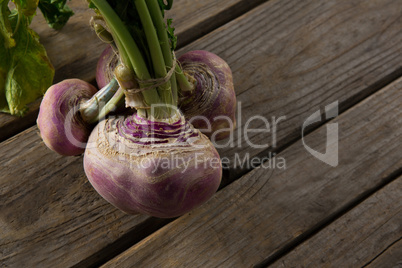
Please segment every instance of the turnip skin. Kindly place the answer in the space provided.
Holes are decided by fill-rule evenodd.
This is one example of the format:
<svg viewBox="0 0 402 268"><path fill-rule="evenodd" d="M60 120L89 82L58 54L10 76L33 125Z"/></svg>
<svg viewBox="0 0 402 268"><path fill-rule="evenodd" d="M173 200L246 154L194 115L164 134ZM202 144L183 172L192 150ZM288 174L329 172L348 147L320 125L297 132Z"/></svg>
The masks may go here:
<svg viewBox="0 0 402 268"><path fill-rule="evenodd" d="M205 134L209 137L213 137L215 141L227 138L236 125L236 120L235 116L236 108L236 97L233 84L232 72L228 64L221 58L215 54L204 50L196 50L185 53L178 59L182 67L184 72L192 77L196 80L196 86L194 92L182 92L183 97L179 102L179 106L186 118L191 121L194 127L200 129L207 129L208 126L205 120L192 118L195 116L201 116L208 119L211 126L211 132ZM224 117L227 119L218 119ZM211 87L212 83L215 86Z"/></svg>
<svg viewBox="0 0 402 268"><path fill-rule="evenodd" d="M96 80L98 87L98 88L102 88L108 84L111 80L113 77L113 71L117 65L118 63L118 58L117 54L113 50L112 46L108 45L101 54L98 61L96 71Z"/></svg>
<svg viewBox="0 0 402 268"><path fill-rule="evenodd" d="M85 144L90 134L91 128L83 121L78 112L79 104L83 101L91 98L97 91L95 87L84 81L77 79L67 79L50 87L45 94L41 103L37 123L41 137L48 148L62 155L70 156L82 154L85 150L85 147L78 143ZM69 138L67 131L74 136ZM68 122L65 122L68 118L72 119ZM74 113L72 112L74 108Z"/></svg>
<svg viewBox="0 0 402 268"><path fill-rule="evenodd" d="M154 122L153 128L148 128L150 122L137 116L127 118L107 119L100 122L92 132L84 156L84 169L89 180L98 193L115 206L126 213L133 214L140 213L162 218L168 218L180 216L207 201L217 190L221 181L222 171L219 155L207 137L194 128L182 118L177 122L170 124ZM151 144L149 138L152 134L156 135ZM182 163L190 165L185 169ZM166 161L166 165L162 165L160 161ZM179 161L176 166L175 159Z"/></svg>

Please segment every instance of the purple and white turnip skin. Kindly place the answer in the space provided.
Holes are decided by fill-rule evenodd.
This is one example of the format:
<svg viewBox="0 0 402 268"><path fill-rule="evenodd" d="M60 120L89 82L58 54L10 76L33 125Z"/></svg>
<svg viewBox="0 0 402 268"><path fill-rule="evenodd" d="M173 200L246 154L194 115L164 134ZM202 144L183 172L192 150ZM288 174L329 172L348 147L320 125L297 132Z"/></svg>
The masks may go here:
<svg viewBox="0 0 402 268"><path fill-rule="evenodd" d="M48 148L62 155L72 156L82 154L85 149L85 144L90 134L91 128L83 120L78 112L79 104L83 101L91 98L98 90L90 84L84 81L77 79L68 79L51 86L46 92L40 106L39 114L37 120L37 124L39 128L41 137Z"/></svg>
<svg viewBox="0 0 402 268"><path fill-rule="evenodd" d="M96 71L96 81L99 88L103 88L104 87L110 82L113 77L113 71L117 65L118 63L118 57L111 46L109 44L102 53L98 61Z"/></svg>
<svg viewBox="0 0 402 268"><path fill-rule="evenodd" d="M145 214L162 218L168 218L180 216L207 201L217 190L221 181L222 171L220 158L216 150L207 137L194 128L181 115L170 121L150 121L137 115L124 118L109 118L100 122L91 133L84 156L84 169L89 180L98 193L119 209L129 214Z"/></svg>
<svg viewBox="0 0 402 268"><path fill-rule="evenodd" d="M187 52L178 59L182 67L185 74L194 78L196 82L195 89L191 92L181 91L182 97L179 101L179 107L188 120L192 123L194 127L203 130L208 129L208 124L205 120L209 121L211 132L202 132L215 141L220 140L228 137L236 125L235 110L236 112L236 96L234 90L232 74L230 67L223 59L211 52L200 50ZM203 119L196 117L198 116L204 117Z"/></svg>

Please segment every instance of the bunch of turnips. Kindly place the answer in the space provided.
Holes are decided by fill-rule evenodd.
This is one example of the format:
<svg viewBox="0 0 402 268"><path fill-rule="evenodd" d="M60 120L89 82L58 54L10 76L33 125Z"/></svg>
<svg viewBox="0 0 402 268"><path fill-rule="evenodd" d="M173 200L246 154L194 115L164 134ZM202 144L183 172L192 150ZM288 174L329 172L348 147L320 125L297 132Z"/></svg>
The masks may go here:
<svg viewBox="0 0 402 268"><path fill-rule="evenodd" d="M222 175L222 165L219 156L211 140L225 139L234 128L236 103L231 70L225 61L213 53L201 50L188 52L176 59L174 52L176 41L170 19L165 22L164 11L172 7L172 1L152 0L90 0L89 5L97 14L90 22L100 38L109 44L101 54L96 71L96 80L100 91L89 83L76 79L68 79L50 87L44 96L37 121L43 141L49 148L62 155L78 155L84 153L84 169L89 180L98 193L116 207L129 214L139 213L164 218L177 217L204 203L218 190Z"/></svg>

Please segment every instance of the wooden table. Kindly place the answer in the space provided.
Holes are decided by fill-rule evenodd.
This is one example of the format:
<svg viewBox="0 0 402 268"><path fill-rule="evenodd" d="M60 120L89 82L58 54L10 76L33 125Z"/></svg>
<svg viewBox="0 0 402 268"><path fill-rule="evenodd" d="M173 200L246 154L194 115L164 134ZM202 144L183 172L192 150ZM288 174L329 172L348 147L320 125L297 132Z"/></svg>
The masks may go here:
<svg viewBox="0 0 402 268"><path fill-rule="evenodd" d="M129 216L116 209L97 194L86 179L82 165L82 157L62 157L46 148L39 136L35 121L40 101L33 103L26 119L0 114L1 143L0 150L0 267L216 267L246 267L271 265L275 267L400 267L402 263L402 6L401 0L328 0L212 1L176 0L169 17L173 17L179 39L178 55L190 50L201 49L212 51L227 61L232 68L239 106L238 125L234 135L234 145L218 149L221 156L234 164L247 157L267 160L259 166L231 165L225 170L221 189L206 204L177 219L159 219L142 215ZM85 1L74 0L69 3L77 13L60 33L49 29L38 16L32 26L39 34L56 69L55 82L75 77L93 82L97 58L104 46L87 25L92 12L86 8ZM313 124L308 124L313 113L322 117ZM253 132L245 130L267 128L266 119L270 131ZM268 156L275 156L277 163L269 165ZM332 160L324 157L326 150L332 153ZM285 161L285 167L278 165L278 161ZM249 142L262 146L251 146Z"/></svg>

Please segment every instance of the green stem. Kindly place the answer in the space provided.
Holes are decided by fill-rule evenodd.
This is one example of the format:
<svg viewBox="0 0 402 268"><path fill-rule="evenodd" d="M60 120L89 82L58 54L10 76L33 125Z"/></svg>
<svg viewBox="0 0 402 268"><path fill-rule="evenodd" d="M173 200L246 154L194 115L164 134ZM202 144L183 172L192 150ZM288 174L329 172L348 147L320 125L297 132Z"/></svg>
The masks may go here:
<svg viewBox="0 0 402 268"><path fill-rule="evenodd" d="M15 35L18 30L19 27L21 22L21 17L23 16L21 11L22 10L18 9L17 18L17 22L15 28L13 32L13 35Z"/></svg>
<svg viewBox="0 0 402 268"><path fill-rule="evenodd" d="M180 90L183 91L188 91L192 92L194 90L195 86L195 84L190 82L184 73L179 65L176 65L176 70L175 68L176 73L177 81L180 87Z"/></svg>
<svg viewBox="0 0 402 268"><path fill-rule="evenodd" d="M135 0L135 5L138 11L142 25L143 26L149 49L155 74L157 78L164 78L167 74L165 62L164 58L158 37L157 33L156 33L152 18L147 6L144 0ZM173 101L170 88L170 83L167 83L158 87L159 94L162 99L162 103L172 105ZM165 116L168 117L171 115L169 107L168 109L167 108L168 114ZM161 13L159 11L159 17L161 17Z"/></svg>
<svg viewBox="0 0 402 268"><path fill-rule="evenodd" d="M123 64L127 64L129 68L132 68L137 77L142 80L147 80L151 78L145 62L139 49L137 45L127 29L124 24L119 17L109 5L106 0L92 0L92 2L97 8L108 25L115 39L115 41L121 55L124 55L124 52L120 52L121 50L126 52L128 59L122 59ZM144 98L148 105L156 104L160 104L160 99L158 94L155 89L150 89L142 92ZM156 114L153 116L157 117L160 112L160 107L155 109Z"/></svg>
<svg viewBox="0 0 402 268"><path fill-rule="evenodd" d="M124 47L121 43L121 42L118 37L115 37L113 43L115 47L116 47L118 51L120 62L125 66L126 66L132 70L133 70L133 68L130 62L130 59Z"/></svg>
<svg viewBox="0 0 402 268"><path fill-rule="evenodd" d="M106 86L101 89L94 95L90 99L85 101L81 103L79 108L81 116L85 122L90 123L94 123L98 121L99 117L99 111L102 111L104 117L111 112L113 107L110 106L106 107L101 106L111 101L109 100L113 100L117 103L123 96L117 96L116 93L119 89L119 85L114 77Z"/></svg>
<svg viewBox="0 0 402 268"><path fill-rule="evenodd" d="M95 117L95 122L99 121L101 119L106 118L104 117L112 111L115 110L123 96L124 96L124 90L121 88L119 88L117 92L115 94L106 104L101 110L98 115L96 119Z"/></svg>
<svg viewBox="0 0 402 268"><path fill-rule="evenodd" d="M158 4L157 0L146 0L148 8L157 32L157 34L160 40L160 44L162 51L164 60L167 66L171 68L173 67L173 62L172 53L167 33L165 24L163 19L163 15ZM173 105L177 106L177 100L178 96L177 89L176 76L174 72L170 80L171 86L173 102Z"/></svg>

